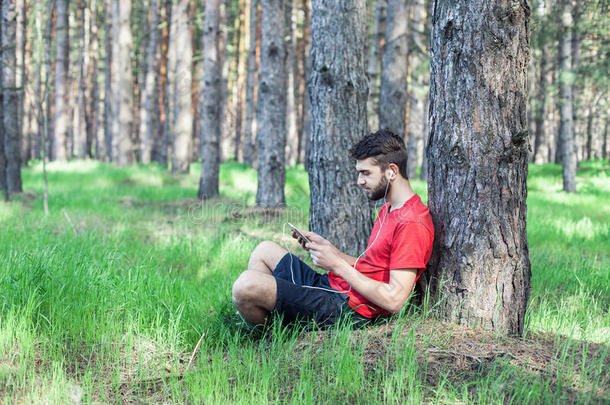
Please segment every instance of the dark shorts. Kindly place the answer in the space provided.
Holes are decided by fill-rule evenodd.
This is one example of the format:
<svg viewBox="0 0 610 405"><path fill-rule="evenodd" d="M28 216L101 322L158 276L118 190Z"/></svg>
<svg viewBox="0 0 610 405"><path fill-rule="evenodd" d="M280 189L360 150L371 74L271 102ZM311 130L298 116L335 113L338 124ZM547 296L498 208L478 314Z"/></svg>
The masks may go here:
<svg viewBox="0 0 610 405"><path fill-rule="evenodd" d="M283 322L287 324L297 321L315 321L317 325L326 326L337 323L341 317L350 317L353 325L360 327L368 324L371 320L359 314L348 305L349 296L330 287L327 274L322 275L313 270L296 256L288 253L280 261L272 274L276 278L277 290L277 297L273 311L283 315Z"/></svg>

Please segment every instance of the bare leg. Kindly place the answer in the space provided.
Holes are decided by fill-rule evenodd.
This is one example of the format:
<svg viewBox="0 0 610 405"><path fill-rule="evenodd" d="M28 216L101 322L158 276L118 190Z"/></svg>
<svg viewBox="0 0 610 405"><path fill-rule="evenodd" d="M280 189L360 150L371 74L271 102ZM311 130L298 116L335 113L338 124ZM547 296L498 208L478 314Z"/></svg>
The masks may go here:
<svg viewBox="0 0 610 405"><path fill-rule="evenodd" d="M248 270L252 270L264 273L264 274L271 275L273 271L281 259L283 257L289 252L276 243L271 241L263 241L253 251L251 254L248 265Z"/></svg>
<svg viewBox="0 0 610 405"><path fill-rule="evenodd" d="M233 300L238 310L247 322L255 325L264 323L266 317L275 306L277 291L277 285L274 277L269 274L254 270L245 270L234 283L232 292Z"/></svg>

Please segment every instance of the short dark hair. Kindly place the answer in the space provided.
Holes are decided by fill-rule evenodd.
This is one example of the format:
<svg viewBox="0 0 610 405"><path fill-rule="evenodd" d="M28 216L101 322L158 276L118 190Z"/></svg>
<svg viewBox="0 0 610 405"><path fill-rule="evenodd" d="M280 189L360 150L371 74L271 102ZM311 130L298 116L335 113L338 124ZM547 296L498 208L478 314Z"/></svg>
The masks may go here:
<svg viewBox="0 0 610 405"><path fill-rule="evenodd" d="M388 129L381 129L376 132L370 133L364 137L349 150L351 157L357 160L372 158L379 164L382 170L386 169L391 162L398 166L401 175L408 180L407 171L407 153L405 144L403 139Z"/></svg>

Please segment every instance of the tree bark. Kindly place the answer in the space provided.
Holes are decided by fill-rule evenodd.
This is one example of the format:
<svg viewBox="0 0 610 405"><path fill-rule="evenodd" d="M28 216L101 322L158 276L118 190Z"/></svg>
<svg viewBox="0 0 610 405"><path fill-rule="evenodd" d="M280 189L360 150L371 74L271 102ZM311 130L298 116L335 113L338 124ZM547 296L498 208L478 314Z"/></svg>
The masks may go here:
<svg viewBox="0 0 610 405"><path fill-rule="evenodd" d="M383 53L379 109L379 127L389 129L403 139L405 136L405 123L407 99L408 51L408 34L409 8L407 0L388 0L387 9L385 40Z"/></svg>
<svg viewBox="0 0 610 405"><path fill-rule="evenodd" d="M237 43L235 47L237 53L235 58L236 68L236 85L234 91L234 100L233 104L235 108L235 130L234 157L236 161L243 162L243 126L244 116L246 63L244 59L245 44L247 36L247 31L248 27L246 26L245 15L247 14L245 0L239 0L239 14L237 19L239 28L235 35L237 35L236 40Z"/></svg>
<svg viewBox="0 0 610 405"><path fill-rule="evenodd" d="M421 66L426 50L423 39L425 24L424 16L425 8L424 0L414 0L412 6L411 45L410 54L411 55L410 72L411 76L409 98L410 96L407 149L408 156L407 165L407 174L409 178L415 178L417 174L417 169L420 164L420 157L422 156L424 133L423 131L425 98L429 88L426 80L426 72L422 71Z"/></svg>
<svg viewBox="0 0 610 405"><path fill-rule="evenodd" d="M16 0L16 38L15 47L16 61L15 86L18 92L17 106L18 110L18 122L19 140L20 142L19 147L20 165L26 165L29 157L27 152L29 148L25 149L23 143L27 143L29 137L25 127L24 107L26 82L26 67L25 63L26 51L26 15L25 0Z"/></svg>
<svg viewBox="0 0 610 405"><path fill-rule="evenodd" d="M285 5L282 0L261 0L262 7L261 20L261 56L259 78L257 111L258 123L257 137L258 159L258 185L256 199L257 205L263 207L282 207L285 203L284 189L285 181L286 114L286 92L287 86L286 69L285 16L284 9Z"/></svg>
<svg viewBox="0 0 610 405"><path fill-rule="evenodd" d="M429 165L429 206L435 226L435 244L432 257L428 267L440 312L445 319L469 326L490 329L502 334L521 334L530 290L530 266L526 233L526 187L529 141L526 116L527 87L526 83L529 52L529 8L525 0L509 3L497 0L473 0L462 6L439 2L434 4L431 49L431 109L428 153Z"/></svg>
<svg viewBox="0 0 610 405"><path fill-rule="evenodd" d="M303 27L302 36L298 42L297 47L298 50L297 55L298 74L297 78L298 84L298 130L297 163L303 163L305 153L307 134L309 130L310 117L309 100L307 88L307 81L310 70L310 60L308 56L310 47L310 3L306 0L302 0L303 18Z"/></svg>
<svg viewBox="0 0 610 405"><path fill-rule="evenodd" d="M56 13L57 17L56 38L55 88L55 120L51 159L61 160L65 160L69 158L68 148L69 128L69 108L68 104L69 88L69 47L68 24L68 0L56 0Z"/></svg>
<svg viewBox="0 0 610 405"><path fill-rule="evenodd" d="M87 150L87 131L86 124L87 120L86 103L87 105L86 92L85 73L88 69L86 64L88 59L85 53L85 47L88 46L88 32L85 20L85 4L84 0L77 0L78 14L78 31L79 39L78 46L79 50L78 63L78 78L77 101L77 124L75 127L76 135L74 138L76 149L76 154L79 159L83 159L90 154Z"/></svg>
<svg viewBox="0 0 610 405"><path fill-rule="evenodd" d="M548 156L548 144L545 127L545 117L547 90L549 83L547 83L547 71L549 68L549 60L547 47L543 45L541 47L541 56L540 60L537 93L535 101L535 139L533 155L533 162L537 164L545 163Z"/></svg>
<svg viewBox="0 0 610 405"><path fill-rule="evenodd" d="M191 70L192 60L192 39L188 22L188 0L175 1L172 13L172 25L175 29L171 32L176 33L172 43L176 48L177 57L175 63L175 74L173 82L174 102L173 114L174 134L172 171L179 173L188 173L189 169L190 157L189 153L192 139L193 120L192 109L192 74Z"/></svg>
<svg viewBox="0 0 610 405"><path fill-rule="evenodd" d="M0 108L0 189L6 201L8 198L8 190L6 176L6 160L4 148L4 127L3 108ZM4 46L4 2L9 0L0 0L0 64L3 60ZM0 106L4 107L3 97L4 99L4 92L2 88L4 81L4 70L1 64L0 66Z"/></svg>
<svg viewBox="0 0 610 405"><path fill-rule="evenodd" d="M572 6L572 0L561 0L560 14L561 32L559 42L559 103L560 121L559 136L560 140L563 186L564 191L571 192L576 192L575 174L576 172L576 158L574 138L573 107L573 93L571 55Z"/></svg>
<svg viewBox="0 0 610 405"><path fill-rule="evenodd" d="M219 100L220 96L221 74L219 42L220 35L219 20L220 0L207 0L205 4L205 25L203 33L204 82L200 108L201 122L201 147L202 165L198 195L198 199L208 199L218 195L218 181L220 157L219 153L221 125Z"/></svg>
<svg viewBox="0 0 610 405"><path fill-rule="evenodd" d="M112 44L113 33L112 20L112 0L104 0L105 16L105 66L104 89L104 141L105 157L107 161L113 161L113 155L112 149L113 141L113 136L114 114L113 110L114 102L113 81L115 76L113 73L114 62L113 64L113 52L114 48Z"/></svg>
<svg viewBox="0 0 610 405"><path fill-rule="evenodd" d="M294 9L296 8L295 0L289 0L284 3L286 38L286 130L287 145L286 152L286 164L293 167L297 162L298 158L297 108L297 102L296 98L297 92L295 85L296 81L296 58L295 53L296 21Z"/></svg>
<svg viewBox="0 0 610 405"><path fill-rule="evenodd" d="M249 36L248 47L249 45L248 58L246 96L245 107L246 111L245 115L243 159L246 164L253 165L256 160L256 144L255 135L257 131L256 126L257 78L258 62L257 64L260 37L259 10L259 0L250 0L250 5L248 17L249 19Z"/></svg>
<svg viewBox="0 0 610 405"><path fill-rule="evenodd" d="M140 120L140 133L142 141L142 146L141 159L143 163L150 163L152 159L153 141L153 122L154 118L153 111L155 83L155 73L154 64L156 52L157 38L158 14L159 0L152 0L150 11L151 13L150 33L148 38L147 65L144 89L142 96L143 114Z"/></svg>
<svg viewBox="0 0 610 405"><path fill-rule="evenodd" d="M369 94L367 102L367 109L369 129L374 132L379 126L379 118L378 114L379 108L379 94L380 88L379 77L381 69L381 58L385 31L385 27L387 0L377 0L375 4L375 11L373 23L373 29L372 40L369 49L369 55L367 72L369 80Z"/></svg>
<svg viewBox="0 0 610 405"><path fill-rule="evenodd" d="M118 60L113 62L117 70L112 73L116 75L116 82L117 86L114 90L115 96L115 106L118 111L114 111L115 119L119 125L115 124L118 131L113 134L113 140L116 146L114 149L116 153L114 160L118 166L124 166L134 163L134 154L133 145L131 137L133 128L133 115L132 80L131 57L130 59L132 37L130 25L131 9L131 0L113 0L116 14L113 19L113 29L115 21L117 24L114 40L114 45L117 49L114 55Z"/></svg>
<svg viewBox="0 0 610 405"><path fill-rule="evenodd" d="M312 4L312 27L311 74L308 84L311 103L312 129L307 163L310 185L310 228L328 239L343 251L355 255L364 250L372 227L374 217L364 193L357 187L354 163L346 151L368 132L366 103L368 92L364 51L366 19L366 2L362 0L314 0Z"/></svg>
<svg viewBox="0 0 610 405"><path fill-rule="evenodd" d="M1 85L3 94L2 103L3 112L2 117L4 133L4 153L6 164L5 176L6 180L6 189L9 194L22 191L21 170L21 149L19 119L19 94L21 90L16 85L17 67L16 48L17 14L16 0L3 0L1 9L2 15L1 21L2 25L2 55L1 59L2 79Z"/></svg>

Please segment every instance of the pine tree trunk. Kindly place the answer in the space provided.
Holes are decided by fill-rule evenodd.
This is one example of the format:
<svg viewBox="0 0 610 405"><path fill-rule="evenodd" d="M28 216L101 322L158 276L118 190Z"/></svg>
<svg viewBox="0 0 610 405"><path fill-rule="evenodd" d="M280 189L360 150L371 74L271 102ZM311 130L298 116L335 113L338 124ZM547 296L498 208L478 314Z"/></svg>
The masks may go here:
<svg viewBox="0 0 610 405"><path fill-rule="evenodd" d="M113 72L114 65L113 60L113 55L114 47L112 43L113 34L114 30L112 26L112 6L113 0L104 0L105 18L105 62L104 93L104 141L105 157L107 161L112 161L113 157L113 138L114 116L113 108L114 104L113 82L115 76Z"/></svg>
<svg viewBox="0 0 610 405"><path fill-rule="evenodd" d="M223 161L228 157L231 151L231 144L232 140L231 131L231 111L228 105L229 99L229 62L228 23L228 17L231 0L225 0L220 4L219 18L220 34L219 41L219 45L221 72L221 90L219 102L220 106L220 111L219 115L221 120L220 147L220 160Z"/></svg>
<svg viewBox="0 0 610 405"><path fill-rule="evenodd" d="M16 0L2 0L2 16L1 20L2 26L2 55L1 59L2 79L1 84L3 96L2 103L3 112L4 146L4 154L6 162L6 188L9 193L22 192L21 171L21 149L19 121L19 106L20 90L16 85L17 68L16 47L17 15Z"/></svg>
<svg viewBox="0 0 610 405"><path fill-rule="evenodd" d="M178 173L188 173L190 160L190 150L192 138L193 121L192 108L192 74L191 70L192 58L192 39L188 22L188 0L179 0L174 3L172 14L172 26L176 28L171 32L176 34L171 43L176 47L176 53L175 68L175 74L173 82L174 102L173 114L174 134L173 150L172 171Z"/></svg>
<svg viewBox="0 0 610 405"><path fill-rule="evenodd" d="M262 7L261 20L261 56L259 78L257 113L258 185L256 199L257 205L263 207L282 207L285 203L284 189L285 181L286 114L286 93L287 87L286 62L285 23L284 0L261 0Z"/></svg>
<svg viewBox="0 0 610 405"><path fill-rule="evenodd" d="M103 140L103 136L99 136L100 99L99 95L98 78L98 58L99 46L98 13L98 0L92 0L89 11L91 17L89 33L91 40L89 52L90 58L89 71L88 75L91 82L88 88L88 98L89 102L88 109L88 114L89 120L87 124L87 150L90 158L101 159L103 148L100 149L100 141Z"/></svg>
<svg viewBox="0 0 610 405"><path fill-rule="evenodd" d="M255 141L256 127L256 107L257 73L258 46L260 35L259 12L259 0L250 0L249 16L249 38L248 47L249 45L248 58L246 96L245 107L246 111L245 116L244 135L243 144L244 142L243 154L244 162L249 165L253 165L256 160L256 145Z"/></svg>
<svg viewBox="0 0 610 405"><path fill-rule="evenodd" d="M234 149L233 154L236 161L243 162L242 147L243 111L244 98L245 64L243 59L244 53L245 33L246 29L245 24L245 4L244 0L239 0L238 5L238 15L236 19L236 25L238 28L235 32L235 48L236 54L234 58L235 62L235 84L233 90L233 106L235 110L234 141Z"/></svg>
<svg viewBox="0 0 610 405"><path fill-rule="evenodd" d="M75 138L76 154L79 159L83 159L90 154L87 152L86 109L87 102L86 97L85 73L87 69L86 62L85 48L89 41L86 41L89 33L85 34L86 30L85 21L85 4L84 0L77 0L78 14L78 33L79 37L78 78L77 101L77 124L75 127L76 134Z"/></svg>
<svg viewBox="0 0 610 405"><path fill-rule="evenodd" d="M169 69L169 55L171 15L171 0L165 0L163 9L164 15L164 25L162 33L160 72L159 77L159 88L160 92L159 103L159 126L161 134L159 141L159 146L157 154L157 160L160 164L167 165L168 159L167 160L170 134L169 133L170 124L169 99L170 95Z"/></svg>
<svg viewBox="0 0 610 405"><path fill-rule="evenodd" d="M471 327L479 327L505 334L521 334L530 290L530 266L526 233L526 186L529 142L526 114L527 90L526 82L529 51L529 8L525 0L518 3L484 0L471 0L466 7L455 7L448 3L438 2L434 4L431 49L431 100L430 131L428 151L429 167L428 199L435 228L435 244L427 275L432 277L432 290L444 318Z"/></svg>
<svg viewBox="0 0 610 405"><path fill-rule="evenodd" d="M140 120L140 134L142 141L142 146L141 159L143 163L150 163L152 159L153 141L153 118L153 110L155 83L155 75L154 64L156 51L157 41L158 12L159 0L152 0L150 10L151 14L150 33L147 46L148 47L147 56L147 65L144 89L142 96L143 114Z"/></svg>
<svg viewBox="0 0 610 405"><path fill-rule="evenodd" d="M368 94L368 87L364 49L366 20L366 0L313 0L312 5L312 28L311 75L308 83L311 102L312 129L307 163L310 185L310 228L328 239L344 252L355 255L364 250L372 227L374 215L370 209L366 196L357 185L354 164L347 151L368 132L366 102Z"/></svg>
<svg viewBox="0 0 610 405"><path fill-rule="evenodd" d="M15 44L16 60L15 86L18 90L18 97L17 101L18 105L18 124L19 138L20 142L19 147L20 165L26 165L30 153L26 154L29 148L23 148L24 144L28 141L29 137L25 127L24 105L26 90L26 67L25 63L26 49L26 12L24 0L16 0L16 40Z"/></svg>
<svg viewBox="0 0 610 405"><path fill-rule="evenodd" d="M69 90L69 49L68 26L68 0L56 0L56 52L55 75L55 104L54 135L52 145L52 150L51 159L61 160L65 160L69 158L68 149L69 127L69 108L68 104Z"/></svg>
<svg viewBox="0 0 610 405"><path fill-rule="evenodd" d="M117 56L117 60L113 61L116 68L115 74L117 87L114 89L115 97L115 106L118 111L114 111L115 127L118 131L112 135L116 136L115 148L116 154L114 160L118 166L123 166L128 165L134 162L134 151L131 137L133 128L133 99L131 59L131 49L132 37L130 25L131 9L131 0L114 0L113 4L116 9L114 10L117 14L113 17L113 29L115 21L117 24L114 40L114 45L117 49L113 56Z"/></svg>
<svg viewBox="0 0 610 405"><path fill-rule="evenodd" d="M382 50L385 32L385 25L387 0L377 0L375 4L375 11L373 23L373 31L371 44L369 48L369 53L368 66L367 70L369 79L369 94L367 102L367 110L369 127L371 131L376 131L379 126L379 118L378 114L379 108L379 99L380 83L379 77L381 69L381 60Z"/></svg>
<svg viewBox="0 0 610 405"><path fill-rule="evenodd" d="M220 157L219 150L221 124L219 100L220 96L221 74L219 42L220 35L219 18L220 0L207 0L205 4L205 25L203 33L204 83L200 109L201 121L201 145L202 167L198 195L198 199L208 199L218 195L218 181Z"/></svg>
<svg viewBox="0 0 610 405"><path fill-rule="evenodd" d="M298 84L298 126L297 163L304 163L305 146L308 130L307 128L310 121L309 115L310 111L309 107L309 100L307 88L307 79L310 71L309 66L310 32L310 3L306 0L302 0L303 18L303 25L302 36L298 42L297 47L297 56L298 74L297 78Z"/></svg>
<svg viewBox="0 0 610 405"><path fill-rule="evenodd" d="M543 45L541 48L541 59L538 74L538 86L535 104L535 141L533 155L533 159L534 163L539 164L545 163L548 155L548 142L546 138L545 121L545 117L547 90L547 71L549 68L549 61L547 47Z"/></svg>
<svg viewBox="0 0 610 405"><path fill-rule="evenodd" d="M295 4L295 0L289 0L284 3L286 38L286 112L286 165L293 166L297 163L298 155L297 110L296 112L297 104L295 87L296 79L296 58L295 53L296 19L294 14Z"/></svg>
<svg viewBox="0 0 610 405"><path fill-rule="evenodd" d="M414 0L412 7L412 27L411 29L412 49L410 49L411 59L410 69L411 73L408 132L407 149L408 154L407 167L407 173L409 178L415 178L417 174L417 169L420 164L420 159L422 155L424 134L423 130L424 116L424 107L426 95L429 87L426 82L425 75L421 68L422 62L426 49L423 38L425 24L424 17L425 7L424 0Z"/></svg>
<svg viewBox="0 0 610 405"><path fill-rule="evenodd" d="M8 199L8 190L6 176L6 160L4 148L4 127L3 108L0 108L0 190L7 201ZM4 9L5 5L4 2L10 0L0 0L0 64L3 60L4 38ZM3 98L5 97L1 87L4 82L4 70L1 64L0 66L0 106L4 106Z"/></svg>
<svg viewBox="0 0 610 405"><path fill-rule="evenodd" d="M405 123L407 99L408 51L408 33L409 9L407 0L388 0L387 9L385 40L383 53L379 109L379 127L389 129L403 139L405 136Z"/></svg>
<svg viewBox="0 0 610 405"><path fill-rule="evenodd" d="M559 99L560 125L559 132L563 181L563 190L569 192L576 192L575 178L576 168L576 158L574 138L573 107L573 87L571 81L571 73L572 69L571 60L571 41L572 19L572 0L561 0L561 5L560 12L561 32L559 43Z"/></svg>

